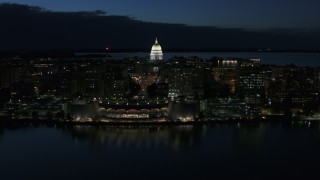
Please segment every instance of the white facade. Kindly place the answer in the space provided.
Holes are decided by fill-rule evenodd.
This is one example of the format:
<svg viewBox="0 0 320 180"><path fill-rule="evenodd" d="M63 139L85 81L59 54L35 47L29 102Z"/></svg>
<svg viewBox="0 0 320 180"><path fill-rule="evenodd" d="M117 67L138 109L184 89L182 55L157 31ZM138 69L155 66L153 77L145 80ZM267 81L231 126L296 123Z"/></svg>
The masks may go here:
<svg viewBox="0 0 320 180"><path fill-rule="evenodd" d="M155 43L152 47L150 55L150 59L151 61L158 60L163 60L163 54L161 46L158 43L158 41L156 37Z"/></svg>

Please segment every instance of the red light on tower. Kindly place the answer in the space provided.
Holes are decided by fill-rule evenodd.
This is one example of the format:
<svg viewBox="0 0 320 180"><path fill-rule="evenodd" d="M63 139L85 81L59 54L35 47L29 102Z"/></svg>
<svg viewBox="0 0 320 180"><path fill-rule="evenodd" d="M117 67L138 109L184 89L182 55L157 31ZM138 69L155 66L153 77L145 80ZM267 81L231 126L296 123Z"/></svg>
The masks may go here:
<svg viewBox="0 0 320 180"><path fill-rule="evenodd" d="M106 46L105 51L108 52L109 50L108 46L107 48Z"/></svg>

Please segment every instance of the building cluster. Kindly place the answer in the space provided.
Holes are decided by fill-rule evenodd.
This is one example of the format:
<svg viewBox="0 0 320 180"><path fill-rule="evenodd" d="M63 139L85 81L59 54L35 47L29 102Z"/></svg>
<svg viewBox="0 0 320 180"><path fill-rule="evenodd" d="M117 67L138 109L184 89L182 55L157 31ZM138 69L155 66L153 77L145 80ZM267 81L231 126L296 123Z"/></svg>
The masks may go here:
<svg viewBox="0 0 320 180"><path fill-rule="evenodd" d="M174 57L164 61L161 47L157 39L152 48L149 58L134 57L121 60L113 60L112 56L97 57L91 56L84 56L68 58L26 58L22 59L18 57L2 59L0 66L0 98L4 111L14 115L34 118L39 116L59 118L66 117L76 119L88 118L93 119L101 118L110 119L136 119L161 118L173 120L192 120L202 118L215 118L219 119L238 118L254 118L273 115L294 116L313 116L319 109L320 75L320 67L301 67L293 65L281 66L261 64L260 59L226 59L218 58L204 59L197 57Z"/></svg>

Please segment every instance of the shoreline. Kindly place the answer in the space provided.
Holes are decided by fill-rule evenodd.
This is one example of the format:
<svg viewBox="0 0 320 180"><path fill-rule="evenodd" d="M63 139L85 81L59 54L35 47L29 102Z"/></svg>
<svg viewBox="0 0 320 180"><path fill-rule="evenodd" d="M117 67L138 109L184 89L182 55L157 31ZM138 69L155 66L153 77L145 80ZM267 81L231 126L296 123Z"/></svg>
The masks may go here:
<svg viewBox="0 0 320 180"><path fill-rule="evenodd" d="M145 125L154 126L172 126L195 125L202 125L223 124L227 124L246 123L250 124L251 123L264 123L268 122L273 123L292 123L297 122L307 124L316 123L320 124L320 120L306 120L295 118L287 118L281 117L283 118L275 117L268 118L242 119L230 119L226 120L202 119L191 121L184 122L182 121L172 121L168 120L164 121L141 120L131 121L116 120L110 121L82 121L63 120L41 119L31 119L27 118L23 119L13 119L7 116L0 116L0 123L8 124L13 123L22 123L20 124L27 123L37 124L56 125L61 125L76 126L80 125L87 126L147 126Z"/></svg>

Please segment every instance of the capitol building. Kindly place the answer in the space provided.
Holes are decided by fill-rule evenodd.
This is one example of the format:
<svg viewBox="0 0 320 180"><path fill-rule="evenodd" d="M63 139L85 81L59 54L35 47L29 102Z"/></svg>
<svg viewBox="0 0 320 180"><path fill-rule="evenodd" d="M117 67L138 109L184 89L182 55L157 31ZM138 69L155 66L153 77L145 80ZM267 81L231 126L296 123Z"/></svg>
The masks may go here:
<svg viewBox="0 0 320 180"><path fill-rule="evenodd" d="M158 60L163 60L163 54L161 46L158 44L158 40L156 37L155 43L152 47L151 49L150 58L151 61Z"/></svg>

